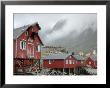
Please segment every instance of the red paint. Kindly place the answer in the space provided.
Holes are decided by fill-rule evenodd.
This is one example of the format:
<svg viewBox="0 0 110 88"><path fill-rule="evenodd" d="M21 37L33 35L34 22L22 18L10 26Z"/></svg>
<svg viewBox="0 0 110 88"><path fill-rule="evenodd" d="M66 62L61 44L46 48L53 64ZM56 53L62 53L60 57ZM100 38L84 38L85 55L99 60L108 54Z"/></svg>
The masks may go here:
<svg viewBox="0 0 110 88"><path fill-rule="evenodd" d="M97 62L92 59L91 59L89 56L85 62L85 64L87 67L96 68L97 68Z"/></svg>
<svg viewBox="0 0 110 88"><path fill-rule="evenodd" d="M45 60L44 58L43 62L43 67L46 68L73 68L82 66L81 62L76 60L77 59L73 56L69 56L65 59L51 59L50 62L51 60L51 64L49 64L49 60L48 59ZM72 64L69 64L69 60L71 60ZM68 64L67 65L66 60L68 60ZM73 63L74 63L74 64L73 65Z"/></svg>
<svg viewBox="0 0 110 88"><path fill-rule="evenodd" d="M34 35L34 39L31 38L33 32L36 33L38 33L39 29L40 30L38 25L37 24L33 26L31 26L25 31L15 40L14 40L13 44L14 43L13 45L14 49L13 47L14 53L13 52L14 56L13 54L14 58L20 58L25 59L30 58L30 55L34 55L33 56L32 58L37 59L41 59L41 51L39 52L36 51L36 48L37 46L42 44L42 41L40 40L38 35ZM20 41L26 41L26 49L25 50L21 49L20 48ZM26 36L26 31L28 31L28 36Z"/></svg>
<svg viewBox="0 0 110 88"><path fill-rule="evenodd" d="M63 59L60 59L56 60L50 60L51 64L49 64L49 60L43 60L43 67L46 68L63 68L64 66L64 60Z"/></svg>

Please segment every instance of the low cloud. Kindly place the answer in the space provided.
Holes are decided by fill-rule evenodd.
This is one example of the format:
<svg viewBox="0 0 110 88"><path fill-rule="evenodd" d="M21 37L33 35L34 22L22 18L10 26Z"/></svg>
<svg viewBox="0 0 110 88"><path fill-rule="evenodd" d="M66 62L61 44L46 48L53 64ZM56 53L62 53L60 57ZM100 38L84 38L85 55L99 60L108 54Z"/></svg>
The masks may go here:
<svg viewBox="0 0 110 88"><path fill-rule="evenodd" d="M82 33L86 30L91 29L92 31L96 31L97 27L97 15L95 14L15 14L14 17L14 28L20 27L25 25L35 23L33 22L38 22L41 27L41 31L40 29L39 34L41 38L41 39L45 45L50 45L48 44L52 45L53 44L58 40L57 44L61 44L60 45L67 42L69 38L71 38L70 42L73 39L74 42L75 38L78 39L76 38L82 34L80 33ZM61 39L61 41L63 40L64 42L60 42ZM86 34L85 32L84 34Z"/></svg>

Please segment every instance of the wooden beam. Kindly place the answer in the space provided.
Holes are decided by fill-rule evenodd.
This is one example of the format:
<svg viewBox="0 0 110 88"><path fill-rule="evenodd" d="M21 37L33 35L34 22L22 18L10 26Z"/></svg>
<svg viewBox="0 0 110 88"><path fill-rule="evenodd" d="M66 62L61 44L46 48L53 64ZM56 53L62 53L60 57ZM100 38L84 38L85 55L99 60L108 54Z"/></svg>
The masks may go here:
<svg viewBox="0 0 110 88"><path fill-rule="evenodd" d="M69 76L70 74L70 67L69 69Z"/></svg>
<svg viewBox="0 0 110 88"><path fill-rule="evenodd" d="M63 69L63 76L64 74L64 67Z"/></svg>

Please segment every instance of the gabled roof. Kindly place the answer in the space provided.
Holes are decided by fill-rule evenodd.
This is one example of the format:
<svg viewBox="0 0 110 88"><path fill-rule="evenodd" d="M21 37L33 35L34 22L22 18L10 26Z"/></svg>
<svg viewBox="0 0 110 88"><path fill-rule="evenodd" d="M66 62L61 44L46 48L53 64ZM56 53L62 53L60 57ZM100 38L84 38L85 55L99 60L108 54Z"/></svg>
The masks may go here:
<svg viewBox="0 0 110 88"><path fill-rule="evenodd" d="M73 58L77 60L84 60L84 57L83 57L79 55L69 55L66 59L67 59L71 56L71 58Z"/></svg>
<svg viewBox="0 0 110 88"><path fill-rule="evenodd" d="M91 55L87 57L85 57L85 60L90 59L95 60L93 61L97 61L97 55Z"/></svg>
<svg viewBox="0 0 110 88"><path fill-rule="evenodd" d="M44 45L41 39L40 38L38 33L36 33L37 37L41 43L43 45Z"/></svg>
<svg viewBox="0 0 110 88"><path fill-rule="evenodd" d="M50 60L57 59L65 59L70 55L66 54L51 54L49 55L48 55L42 58L43 59L47 60L45 59L52 59Z"/></svg>
<svg viewBox="0 0 110 88"><path fill-rule="evenodd" d="M91 55L90 58L95 61L97 61L97 56L95 55Z"/></svg>
<svg viewBox="0 0 110 88"><path fill-rule="evenodd" d="M13 30L13 39L14 39L18 38L21 34L29 28L29 27L37 25L40 31L40 27L38 23L32 23L34 24L24 26L22 27L17 28Z"/></svg>
<svg viewBox="0 0 110 88"><path fill-rule="evenodd" d="M77 55L73 55L73 56L69 54L52 54L48 55L42 58L43 59L68 59L69 56L71 56L75 58L77 60L83 60L85 59L81 56Z"/></svg>
<svg viewBox="0 0 110 88"><path fill-rule="evenodd" d="M19 28L14 29L13 32L13 39L14 39L18 38L21 34L29 28L29 25L24 26Z"/></svg>
<svg viewBox="0 0 110 88"><path fill-rule="evenodd" d="M83 57L79 55L74 55L73 58L74 56L76 60L84 60L84 57Z"/></svg>

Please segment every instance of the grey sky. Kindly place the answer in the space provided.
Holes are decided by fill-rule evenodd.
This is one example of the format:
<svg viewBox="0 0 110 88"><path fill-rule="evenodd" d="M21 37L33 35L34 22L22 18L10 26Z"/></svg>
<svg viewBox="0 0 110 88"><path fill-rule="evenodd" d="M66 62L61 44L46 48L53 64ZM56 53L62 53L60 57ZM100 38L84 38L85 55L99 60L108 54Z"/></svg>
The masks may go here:
<svg viewBox="0 0 110 88"><path fill-rule="evenodd" d="M41 28L40 32L39 33L40 36L44 44L46 45L51 44L49 45L53 44L53 41L56 41L62 39L60 40L64 39L65 41L65 37L71 36L74 39L79 36L82 32L90 28L94 31L96 31L97 27L97 14L14 14L14 28L16 28L26 25L31 24L35 22L38 22ZM58 44L61 45L61 43Z"/></svg>

